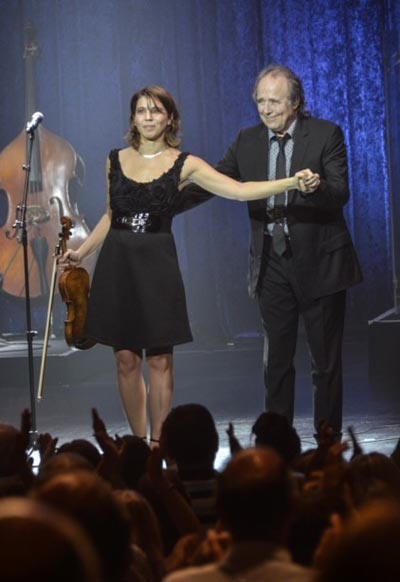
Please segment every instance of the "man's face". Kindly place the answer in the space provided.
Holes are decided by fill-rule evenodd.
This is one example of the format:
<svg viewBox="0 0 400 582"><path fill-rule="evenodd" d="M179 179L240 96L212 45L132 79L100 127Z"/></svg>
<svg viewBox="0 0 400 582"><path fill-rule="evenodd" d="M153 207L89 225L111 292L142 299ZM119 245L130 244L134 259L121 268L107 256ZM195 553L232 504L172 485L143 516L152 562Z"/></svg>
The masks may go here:
<svg viewBox="0 0 400 582"><path fill-rule="evenodd" d="M270 73L260 80L256 93L256 101L259 114L264 124L275 133L282 136L288 129L296 116L296 111L289 100L289 86L287 78L283 75L273 76Z"/></svg>

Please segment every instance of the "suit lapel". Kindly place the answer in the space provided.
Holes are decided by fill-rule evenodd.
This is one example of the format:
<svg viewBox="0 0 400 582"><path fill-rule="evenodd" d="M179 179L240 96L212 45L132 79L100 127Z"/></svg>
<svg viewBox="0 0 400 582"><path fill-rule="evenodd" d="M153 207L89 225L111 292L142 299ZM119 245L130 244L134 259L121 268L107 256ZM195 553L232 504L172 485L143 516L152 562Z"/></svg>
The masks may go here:
<svg viewBox="0 0 400 582"><path fill-rule="evenodd" d="M254 142L254 149L251 154L253 167L252 176L253 176L252 180L257 181L263 181L268 179L268 168L269 152L268 131L266 127L263 125L259 127L257 138Z"/></svg>
<svg viewBox="0 0 400 582"><path fill-rule="evenodd" d="M304 163L303 161L306 157L309 141L307 123L307 119L298 119L295 129L294 136L294 144L290 172L290 176L294 175L298 171L304 169ZM294 189L289 192L288 204L292 202L296 192Z"/></svg>
<svg viewBox="0 0 400 582"><path fill-rule="evenodd" d="M257 129L258 133L256 134L255 139L251 141L252 147L250 152L251 166L251 170L249 174L251 181L266 181L268 178L269 145L268 134L268 130L264 125L260 125ZM264 209L266 204L266 200L258 200L251 203L253 208L258 207Z"/></svg>

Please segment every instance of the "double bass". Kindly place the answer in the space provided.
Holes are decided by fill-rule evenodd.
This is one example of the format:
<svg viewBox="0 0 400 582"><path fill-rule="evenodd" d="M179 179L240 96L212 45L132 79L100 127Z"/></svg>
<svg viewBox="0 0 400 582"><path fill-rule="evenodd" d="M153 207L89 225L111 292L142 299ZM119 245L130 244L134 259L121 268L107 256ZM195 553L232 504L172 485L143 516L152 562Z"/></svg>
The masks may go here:
<svg viewBox="0 0 400 582"><path fill-rule="evenodd" d="M50 132L41 124L36 131L36 138L34 142L30 167L29 188L26 209L26 224L28 239L28 265L30 294L33 298L49 294L53 260L53 250L56 246L57 242L61 217L65 216L71 219L73 226L73 233L70 240L70 248L77 249L88 236L90 232L83 217L79 213L76 203L72 204L70 198L70 186L74 180L80 182L79 170L84 168L83 162L70 144L64 139ZM19 135L0 153L0 188L5 192L8 208L6 221L0 229L0 287L4 292L17 297L25 297L24 262L22 245L18 239L14 223L23 197L25 174L22 168L26 158L26 133L24 128ZM35 30L31 24L26 24L25 29L25 45L24 49L26 102L25 107L25 119L29 120L36 109L35 63L39 55L39 50ZM85 260L84 267L91 273L94 267L95 255Z"/></svg>

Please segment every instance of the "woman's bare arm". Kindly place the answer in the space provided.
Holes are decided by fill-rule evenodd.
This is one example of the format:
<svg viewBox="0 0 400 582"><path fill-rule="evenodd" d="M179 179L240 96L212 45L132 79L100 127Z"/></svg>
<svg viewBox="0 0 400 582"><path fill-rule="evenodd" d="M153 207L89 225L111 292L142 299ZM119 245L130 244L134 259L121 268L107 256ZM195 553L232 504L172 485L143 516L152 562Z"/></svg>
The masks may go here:
<svg viewBox="0 0 400 582"><path fill-rule="evenodd" d="M71 263L75 265L79 264L83 259L95 251L103 242L109 230L111 222L111 215L110 202L109 189L108 187L107 202L107 210L88 237L77 250L70 249L66 251L59 261L60 265L70 264ZM109 166L110 164L107 158L106 168L107 182L108 184Z"/></svg>
<svg viewBox="0 0 400 582"><path fill-rule="evenodd" d="M253 182L238 182L227 176L221 174L204 161L197 157L193 156L189 156L186 161L183 168L181 177L183 181L188 179L210 192L223 197L235 200L244 201L256 200L266 198L286 191L292 189L303 189L302 178L302 172L298 172L295 176L279 180L271 181Z"/></svg>

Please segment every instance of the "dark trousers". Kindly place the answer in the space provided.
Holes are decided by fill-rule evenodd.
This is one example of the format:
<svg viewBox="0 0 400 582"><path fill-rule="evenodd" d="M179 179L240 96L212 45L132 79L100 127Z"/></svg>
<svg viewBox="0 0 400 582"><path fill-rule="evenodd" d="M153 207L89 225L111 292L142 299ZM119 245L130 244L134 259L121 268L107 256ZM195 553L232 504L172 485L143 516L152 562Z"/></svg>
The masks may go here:
<svg viewBox="0 0 400 582"><path fill-rule="evenodd" d="M342 344L346 297L345 291L306 302L296 281L290 247L282 257L275 254L270 243L266 240L258 297L265 335L264 360L264 379L266 390L266 410L276 412L284 415L293 423L295 392L295 372L294 361L298 332L299 316L303 318L311 360L311 368L314 396L314 424L316 429L320 421L325 420L338 434L342 430L342 396L343 392L342 369Z"/></svg>

